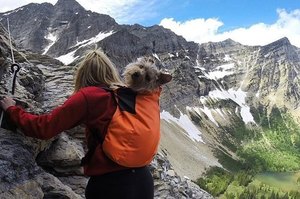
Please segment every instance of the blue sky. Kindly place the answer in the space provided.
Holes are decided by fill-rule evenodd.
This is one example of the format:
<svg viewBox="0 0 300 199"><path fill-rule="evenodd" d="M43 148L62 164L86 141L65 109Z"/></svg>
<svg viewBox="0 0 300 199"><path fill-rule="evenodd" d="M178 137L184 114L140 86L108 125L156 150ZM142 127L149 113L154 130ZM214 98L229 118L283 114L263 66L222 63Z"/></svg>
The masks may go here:
<svg viewBox="0 0 300 199"><path fill-rule="evenodd" d="M300 0L119 0L115 1L111 0L77 0L84 8L100 13L107 14L114 18L119 24L133 24L137 23L146 26L158 24L170 29L190 41L201 43L211 41L220 41L229 38L246 45L264 45L274 41L283 37L288 37L292 44L300 48ZM35 3L49 2L55 4L58 0L0 0L0 12L8 11L32 2Z"/></svg>
<svg viewBox="0 0 300 199"><path fill-rule="evenodd" d="M276 9L284 9L287 11L291 11L296 9L300 9L300 0L174 0L172 1L168 0L157 7L157 17L153 18L145 19L142 23L146 25L156 24L160 23L161 19L166 18L173 18L177 21L185 21L197 18L216 18L223 22L224 24L223 30L230 30L235 28L244 27L248 27L254 24L261 22L269 24L276 22L277 16Z"/></svg>

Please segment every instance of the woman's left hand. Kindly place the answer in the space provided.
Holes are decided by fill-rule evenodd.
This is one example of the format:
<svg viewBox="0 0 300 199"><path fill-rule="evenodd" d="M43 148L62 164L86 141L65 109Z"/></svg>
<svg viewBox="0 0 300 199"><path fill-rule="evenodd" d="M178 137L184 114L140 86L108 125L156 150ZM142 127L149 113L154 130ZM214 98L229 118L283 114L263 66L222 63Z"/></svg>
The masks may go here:
<svg viewBox="0 0 300 199"><path fill-rule="evenodd" d="M0 101L0 105L5 112L7 109L8 108L11 106L15 106L16 104L16 102L10 97L7 96L5 97Z"/></svg>

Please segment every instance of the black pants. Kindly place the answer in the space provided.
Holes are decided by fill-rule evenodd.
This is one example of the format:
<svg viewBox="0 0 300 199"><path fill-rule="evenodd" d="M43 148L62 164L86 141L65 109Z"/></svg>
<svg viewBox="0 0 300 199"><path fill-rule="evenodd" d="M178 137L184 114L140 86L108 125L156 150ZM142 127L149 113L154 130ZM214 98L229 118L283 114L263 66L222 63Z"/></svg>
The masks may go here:
<svg viewBox="0 0 300 199"><path fill-rule="evenodd" d="M147 167L143 167L141 168L124 170L98 176L94 176L90 177L85 193L86 199L154 199L154 185L152 175Z"/></svg>

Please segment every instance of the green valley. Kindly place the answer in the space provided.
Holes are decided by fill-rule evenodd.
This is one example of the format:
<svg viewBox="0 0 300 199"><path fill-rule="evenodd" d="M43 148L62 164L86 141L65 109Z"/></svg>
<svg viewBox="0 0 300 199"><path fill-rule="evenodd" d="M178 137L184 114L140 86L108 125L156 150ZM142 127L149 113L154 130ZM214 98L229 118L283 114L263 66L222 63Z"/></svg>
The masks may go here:
<svg viewBox="0 0 300 199"><path fill-rule="evenodd" d="M256 122L258 127L250 131L245 130L245 136L237 136L231 144L236 143L236 153L239 157L237 161L227 154L221 151L217 151L218 157L224 168L219 168L215 167L208 170L203 178L198 179L197 183L203 188L217 197L222 198L295 198L300 198L300 127L287 112L274 107L268 115L266 110L260 108L252 110ZM232 135L241 135L241 124L238 128L232 128ZM252 137L248 135L252 132Z"/></svg>

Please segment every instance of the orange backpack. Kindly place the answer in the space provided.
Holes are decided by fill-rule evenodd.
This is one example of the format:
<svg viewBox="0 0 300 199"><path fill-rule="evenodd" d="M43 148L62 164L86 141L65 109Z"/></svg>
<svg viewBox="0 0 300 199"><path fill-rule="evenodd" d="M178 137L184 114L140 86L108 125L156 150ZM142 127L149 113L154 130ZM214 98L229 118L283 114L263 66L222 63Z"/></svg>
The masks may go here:
<svg viewBox="0 0 300 199"><path fill-rule="evenodd" d="M120 165L127 167L141 167L149 164L152 160L157 151L160 138L160 115L159 98L161 89L160 88L152 92L146 93L137 93L126 87L122 87L113 91L113 92L118 105L110 123L108 127L107 133L104 139L102 146L104 153L112 160Z"/></svg>

